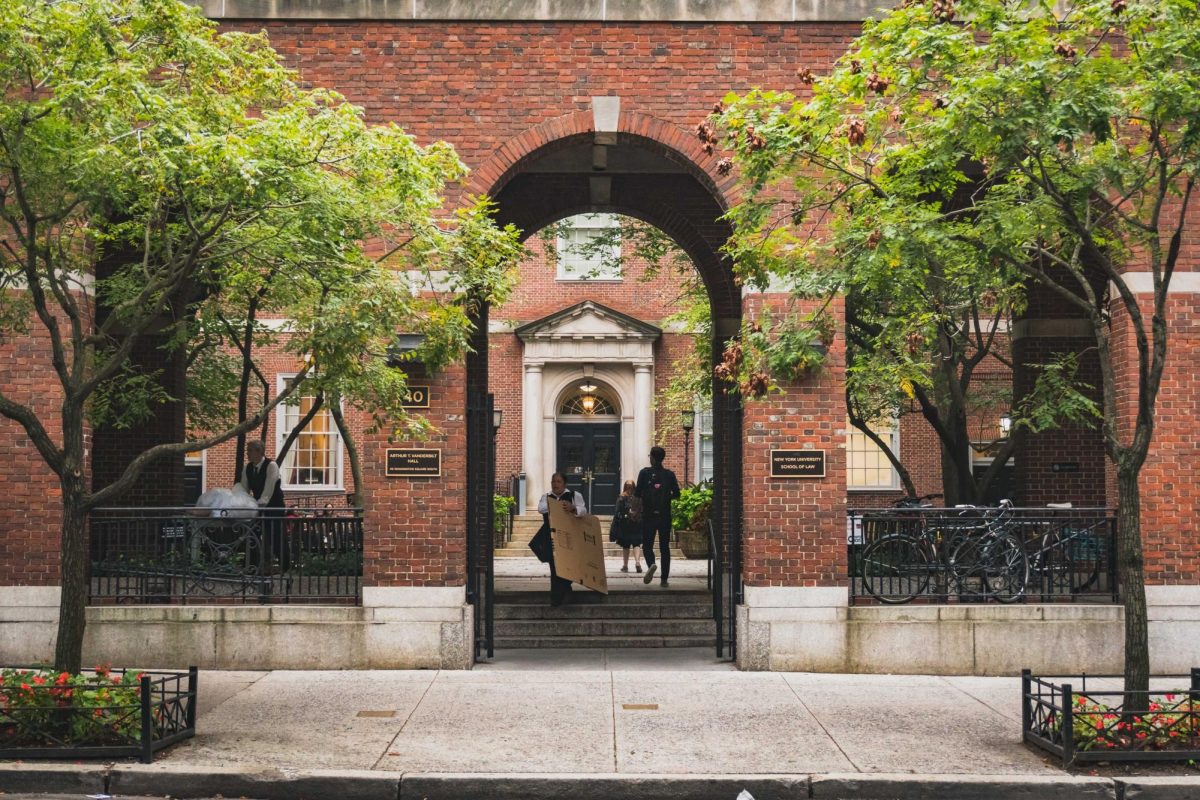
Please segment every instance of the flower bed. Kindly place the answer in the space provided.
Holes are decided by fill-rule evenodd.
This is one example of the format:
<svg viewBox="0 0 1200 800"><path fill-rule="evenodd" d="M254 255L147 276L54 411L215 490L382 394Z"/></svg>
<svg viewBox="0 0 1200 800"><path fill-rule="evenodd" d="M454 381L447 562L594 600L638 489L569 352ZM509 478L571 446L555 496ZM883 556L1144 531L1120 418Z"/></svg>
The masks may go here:
<svg viewBox="0 0 1200 800"><path fill-rule="evenodd" d="M195 734L197 671L194 666L187 672L134 672L98 667L92 671L76 674L20 669L0 669L0 759L43 758L95 758L137 757L149 764L155 751Z"/></svg>
<svg viewBox="0 0 1200 800"><path fill-rule="evenodd" d="M1085 761L1200 761L1200 668L1194 668L1189 676L1175 676L1189 688L1135 692L1104 689L1096 686L1097 679L1114 676L1079 676L1057 682L1049 678L1032 676L1029 670L1022 671L1022 728L1025 741L1061 757L1064 766ZM1090 677L1094 688L1087 686Z"/></svg>

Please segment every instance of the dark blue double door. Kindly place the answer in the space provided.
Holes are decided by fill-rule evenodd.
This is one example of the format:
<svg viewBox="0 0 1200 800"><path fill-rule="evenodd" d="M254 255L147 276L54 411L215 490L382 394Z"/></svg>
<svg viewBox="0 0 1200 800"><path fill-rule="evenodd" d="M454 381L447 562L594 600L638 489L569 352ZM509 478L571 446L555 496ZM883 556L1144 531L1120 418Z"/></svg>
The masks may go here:
<svg viewBox="0 0 1200 800"><path fill-rule="evenodd" d="M582 493L590 513L601 515L612 515L622 484L620 469L620 423L558 423L556 435L558 470L566 475L568 489Z"/></svg>

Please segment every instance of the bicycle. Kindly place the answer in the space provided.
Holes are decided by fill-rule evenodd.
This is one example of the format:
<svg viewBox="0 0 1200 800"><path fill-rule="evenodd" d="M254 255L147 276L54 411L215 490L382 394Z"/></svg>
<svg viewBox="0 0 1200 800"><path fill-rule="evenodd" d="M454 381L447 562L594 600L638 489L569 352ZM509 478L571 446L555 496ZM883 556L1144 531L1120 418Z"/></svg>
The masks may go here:
<svg viewBox="0 0 1200 800"><path fill-rule="evenodd" d="M920 530L914 533L912 529L883 536L867 546L861 554L860 573L866 592L883 604L906 604L924 593L933 577L946 576L948 588L952 584L960 599L993 599L1004 603L1014 602L1024 595L1029 577L1029 562L1021 542L1011 531L1012 503L1006 499L996 511L984 511L984 518L927 525L922 520ZM976 509L964 508L959 515L967 515Z"/></svg>
<svg viewBox="0 0 1200 800"><path fill-rule="evenodd" d="M1040 535L1029 555L1030 569L1033 585L1046 595L1079 594L1096 585L1108 559L1108 546L1106 532L1100 529L1109 525L1107 519L1082 527L1070 527L1065 524L1047 523L1051 528Z"/></svg>

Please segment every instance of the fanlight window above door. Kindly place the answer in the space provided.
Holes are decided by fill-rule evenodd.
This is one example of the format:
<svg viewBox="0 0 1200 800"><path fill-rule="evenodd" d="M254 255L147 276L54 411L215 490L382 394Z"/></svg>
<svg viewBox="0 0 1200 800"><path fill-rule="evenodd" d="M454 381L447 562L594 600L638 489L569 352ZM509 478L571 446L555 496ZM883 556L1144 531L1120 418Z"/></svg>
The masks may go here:
<svg viewBox="0 0 1200 800"><path fill-rule="evenodd" d="M603 395L597 392L581 392L565 399L559 409L559 414L566 416L617 416L617 411L613 403Z"/></svg>

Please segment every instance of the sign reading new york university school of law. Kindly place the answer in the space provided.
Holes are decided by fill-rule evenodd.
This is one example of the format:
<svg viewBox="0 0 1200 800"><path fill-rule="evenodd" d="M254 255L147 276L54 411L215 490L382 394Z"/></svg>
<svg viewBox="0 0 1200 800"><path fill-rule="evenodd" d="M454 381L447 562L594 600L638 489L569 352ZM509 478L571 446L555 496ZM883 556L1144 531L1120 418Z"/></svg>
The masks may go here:
<svg viewBox="0 0 1200 800"><path fill-rule="evenodd" d="M825 478L825 450L770 450L771 478Z"/></svg>
<svg viewBox="0 0 1200 800"><path fill-rule="evenodd" d="M408 408L426 409L430 408L430 386L424 386L412 385L407 387L407 392L403 401L403 407Z"/></svg>
<svg viewBox="0 0 1200 800"><path fill-rule="evenodd" d="M386 452L386 477L441 477L440 465L441 449L406 449L388 448Z"/></svg>

